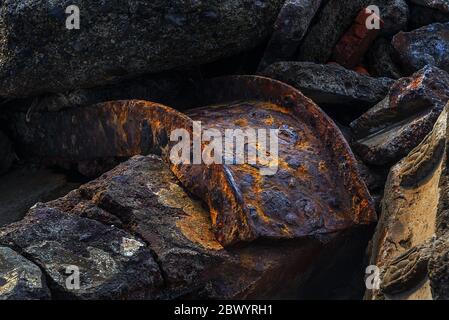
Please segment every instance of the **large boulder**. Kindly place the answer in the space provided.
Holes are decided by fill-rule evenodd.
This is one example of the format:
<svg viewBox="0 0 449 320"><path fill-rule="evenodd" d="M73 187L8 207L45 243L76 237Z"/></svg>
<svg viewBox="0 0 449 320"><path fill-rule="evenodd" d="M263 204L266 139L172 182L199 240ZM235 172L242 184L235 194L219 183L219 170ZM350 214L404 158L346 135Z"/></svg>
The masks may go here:
<svg viewBox="0 0 449 320"><path fill-rule="evenodd" d="M355 106L359 108L366 106L370 106L382 100L388 92L394 80L386 78L373 78L344 68L335 64L330 64L324 65L307 62L280 62L272 65L265 70L262 74L269 77L282 81L298 89L315 102L320 105L332 105Z"/></svg>
<svg viewBox="0 0 449 320"><path fill-rule="evenodd" d="M13 250L7 247L0 246L0 300L41 300L50 298L50 292L46 284L44 276L39 267L22 256Z"/></svg>
<svg viewBox="0 0 449 320"><path fill-rule="evenodd" d="M405 71L410 74L419 70L428 65L435 66L449 72L449 23L435 23L410 32L399 32L393 39L392 44L398 55Z"/></svg>
<svg viewBox="0 0 449 320"><path fill-rule="evenodd" d="M449 73L435 67L428 66L410 77L399 79L392 87L387 97L351 124L354 134L355 141L353 147L358 155L366 162L375 165L392 164L408 154L413 148L417 146L432 129L435 122L449 98Z"/></svg>
<svg viewBox="0 0 449 320"><path fill-rule="evenodd" d="M367 291L366 299L396 299L400 300L431 299L449 299L448 263L447 259L449 252L449 217L447 209L448 197L448 105L441 114L432 131L411 153L392 168L386 186L381 217L374 237L370 264L378 267L380 272L380 287Z"/></svg>
<svg viewBox="0 0 449 320"><path fill-rule="evenodd" d="M201 64L235 54L260 44L269 35L283 1L279 0L248 1L244 0L179 1L175 2L136 0L96 2L85 0L68 0L54 1L38 0L30 1L5 0L0 5L0 33L2 40L0 47L0 96L17 97L33 95L44 92L61 92L75 88L95 86L144 73L152 73L188 65ZM66 8L74 4L80 8L80 30L66 28Z"/></svg>
<svg viewBox="0 0 449 320"><path fill-rule="evenodd" d="M82 299L105 298L115 299L184 298L276 298L295 297L313 272L319 275L322 267L326 267L342 258L334 253L344 251L352 258L351 254L363 252L360 247L355 250L354 239L343 233L323 236L320 241L311 239L283 241L256 242L243 246L224 248L215 238L209 212L196 200L189 196L164 161L156 156L136 156L64 197L32 208L24 220L0 230L0 243L16 248L40 267L46 275L53 298L77 298ZM79 289L66 286L68 277L65 271L69 267L79 267L80 285ZM359 235L367 231L363 228L357 231Z"/></svg>

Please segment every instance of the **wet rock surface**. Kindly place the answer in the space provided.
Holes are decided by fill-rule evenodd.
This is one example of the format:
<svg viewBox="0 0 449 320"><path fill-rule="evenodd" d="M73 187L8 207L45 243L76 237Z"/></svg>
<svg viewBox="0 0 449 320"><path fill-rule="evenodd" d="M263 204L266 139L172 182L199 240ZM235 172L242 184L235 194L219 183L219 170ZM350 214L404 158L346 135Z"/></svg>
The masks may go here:
<svg viewBox="0 0 449 320"><path fill-rule="evenodd" d="M409 155L392 168L386 186L381 218L373 240L373 248L371 263L381 268L381 283L380 290L367 291L366 298L374 299L448 299L447 261L448 245L447 185L448 181L447 173L447 147L448 111L447 106L441 114L432 131Z"/></svg>
<svg viewBox="0 0 449 320"><path fill-rule="evenodd" d="M394 81L387 78L373 78L344 68L338 65L331 64L323 65L305 62L283 62L273 64L261 74L284 82L297 88L319 105L340 105L361 107L374 104L384 98Z"/></svg>
<svg viewBox="0 0 449 320"><path fill-rule="evenodd" d="M130 0L104 4L83 0L50 2L41 0L29 1L8 0L1 3L0 10L2 20L0 32L4 40L0 48L0 55L2 59L0 66L0 96L21 97L47 92L63 92L68 90L102 85L115 80L128 78L148 72L158 72L182 66L210 62L254 47L268 36L282 4L281 0L258 1L254 2L238 0L226 1L178 2ZM65 9L70 5L77 5L82 13L79 30L70 30L66 28L66 18Z"/></svg>
<svg viewBox="0 0 449 320"><path fill-rule="evenodd" d="M403 67L406 72L412 73L421 69L427 65L435 66L449 72L449 23L435 23L410 32L402 32L397 34L393 39L392 44L400 58Z"/></svg>
<svg viewBox="0 0 449 320"><path fill-rule="evenodd" d="M399 160L406 155L423 140L426 135L431 131L436 120L443 109L449 98L449 74L440 69L428 66L416 73L412 77L399 79L391 89L387 97L351 124L354 134L355 143L353 143L353 147L357 154L366 162L375 165L390 164Z"/></svg>
<svg viewBox="0 0 449 320"><path fill-rule="evenodd" d="M28 260L13 250L7 247L0 246L0 300L45 300L50 298L50 292L46 285L45 279L39 267Z"/></svg>

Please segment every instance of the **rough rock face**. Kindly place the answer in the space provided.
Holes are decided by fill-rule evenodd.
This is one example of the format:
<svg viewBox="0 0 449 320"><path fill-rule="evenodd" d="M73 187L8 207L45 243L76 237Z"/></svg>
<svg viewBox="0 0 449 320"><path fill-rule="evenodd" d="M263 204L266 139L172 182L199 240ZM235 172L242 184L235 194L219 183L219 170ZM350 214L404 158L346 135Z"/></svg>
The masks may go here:
<svg viewBox="0 0 449 320"><path fill-rule="evenodd" d="M405 0L374 0L373 3L379 6L380 12L380 16L384 23L380 33L385 36L390 36L394 35L400 31L406 30L408 26L410 12L409 11L409 6Z"/></svg>
<svg viewBox="0 0 449 320"><path fill-rule="evenodd" d="M9 248L0 246L0 300L44 300L50 298L50 292L47 287L44 277L39 267L23 257L16 252Z"/></svg>
<svg viewBox="0 0 449 320"><path fill-rule="evenodd" d="M298 89L318 104L333 105L350 105L360 107L375 104L384 98L394 81L387 78L374 78L348 70L338 65L331 64L323 65L305 62L280 62L272 65L265 70L262 74L269 77L282 81L291 85Z"/></svg>
<svg viewBox="0 0 449 320"><path fill-rule="evenodd" d="M257 239L294 239L325 234L350 229L355 226L369 224L376 219L371 198L356 169L356 162L344 138L329 118L310 100L293 88L277 81L260 77L241 76L213 80L202 89L205 107L184 114L163 105L142 101L118 101L82 108L73 108L58 112L37 114L28 124L22 117L15 130L18 139L29 154L50 162L78 165L98 160L120 157L124 158L138 154L160 154L171 164L171 168L187 190L201 199L209 206L217 240L225 246L241 242L248 242ZM202 165L175 163L168 158L171 149L176 143L168 139L174 130L181 128L192 134L195 120L201 120L205 127L212 126L217 129L240 129L244 135L250 128L261 128L267 130L279 130L279 159L270 160L263 164L254 155L256 150L260 155L262 146L251 145L247 147L251 163L237 164L226 159L218 164L208 165L201 161ZM269 164L277 164L274 173L266 175L261 172L273 170ZM232 159L237 161L236 148L231 150ZM200 152L208 152L204 145ZM236 100L240 103L229 103ZM248 119L248 114L254 115Z"/></svg>
<svg viewBox="0 0 449 320"><path fill-rule="evenodd" d="M270 65L275 62L292 60L295 56L297 50L300 43L307 31L314 17L321 5L322 0L287 0L282 8L278 18L274 26L274 31L265 52L263 59L260 64L259 70L263 70Z"/></svg>
<svg viewBox="0 0 449 320"><path fill-rule="evenodd" d="M0 4L0 35L3 40L0 49L0 96L19 97L46 92L62 92L76 88L96 86L115 80L132 77L144 73L152 73L187 65L206 63L222 57L228 56L256 46L268 36L283 1L279 0L268 0L258 1L236 0L223 1L219 0L169 3L164 0L153 1L139 0L129 0L95 4L87 0L71 0L51 1L39 0L29 1L5 0ZM80 10L80 30L70 30L66 28L66 8L70 5L77 5Z"/></svg>
<svg viewBox="0 0 449 320"><path fill-rule="evenodd" d="M54 298L107 299L123 299L154 298L154 288L160 287L163 282L159 268L151 252L142 241L123 231L113 226L108 226L96 221L68 214L57 208L47 205L39 204L32 208L24 220L0 229L0 243L13 248L25 255L42 269L50 280L48 284ZM68 279L73 271L72 266L79 268L80 280L80 289L72 288Z"/></svg>
<svg viewBox="0 0 449 320"><path fill-rule="evenodd" d="M155 156L137 156L62 198L46 204L39 204L31 210L25 220L0 230L0 242L20 249L50 277L49 285L53 298L112 298L117 299L148 298L255 298L292 297L306 280L318 259L333 259L329 253L338 243L338 236L323 237L323 242L308 240L251 244L234 248L224 249L214 236L208 212L187 194L163 160ZM72 290L66 286L66 276L63 272L67 265L80 266L80 289Z"/></svg>
<svg viewBox="0 0 449 320"><path fill-rule="evenodd" d="M417 146L432 129L435 122L449 98L449 75L444 71L434 67L426 67L408 78L402 78L395 83L386 98L351 124L356 140L353 147L357 154L366 162L375 165L391 164L408 154L413 148Z"/></svg>
<svg viewBox="0 0 449 320"><path fill-rule="evenodd" d="M400 58L404 70L410 74L421 69L427 65L435 66L449 72L449 23L435 23L410 32L402 32L396 35L393 39L392 44Z"/></svg>
<svg viewBox="0 0 449 320"><path fill-rule="evenodd" d="M319 63L326 63L331 57L334 47L353 22L359 12L369 4L370 0L329 0L317 16L315 24L311 26L309 31L300 47L298 58L299 61L305 61Z"/></svg>
<svg viewBox="0 0 449 320"><path fill-rule="evenodd" d="M395 53L394 49L391 44L386 38L381 38L376 41L368 52L368 58L370 69L369 68L370 73L374 76L381 77L386 77L394 79L398 79L402 77L401 71L395 59Z"/></svg>
<svg viewBox="0 0 449 320"><path fill-rule="evenodd" d="M427 7L439 10L443 12L445 12L449 13L449 2L446 0L411 0L413 3Z"/></svg>
<svg viewBox="0 0 449 320"><path fill-rule="evenodd" d="M372 299L449 299L449 282L447 276L447 256L449 252L449 237L448 223L449 216L447 210L449 181L448 176L448 106L441 114L432 131L419 146L414 149L408 156L392 168L386 186L381 218L374 237L371 264L378 266L381 270L381 283L380 290L368 291L366 297Z"/></svg>
<svg viewBox="0 0 449 320"><path fill-rule="evenodd" d="M4 135L0 130L0 175L6 172L10 167L13 162L15 157L13 152L12 145L10 141L6 135Z"/></svg>

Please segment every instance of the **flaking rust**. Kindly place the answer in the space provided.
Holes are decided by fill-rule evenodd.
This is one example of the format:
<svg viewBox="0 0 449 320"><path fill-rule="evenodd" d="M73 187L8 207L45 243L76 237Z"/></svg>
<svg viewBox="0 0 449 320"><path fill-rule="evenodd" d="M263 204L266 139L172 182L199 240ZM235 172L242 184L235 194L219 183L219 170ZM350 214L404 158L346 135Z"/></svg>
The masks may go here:
<svg viewBox="0 0 449 320"><path fill-rule="evenodd" d="M188 191L202 199L209 207L217 240L225 246L257 239L289 239L330 234L373 222L376 218L372 200L356 169L356 162L344 138L333 122L310 100L290 86L267 78L250 76L222 77L197 87L202 107L189 110L184 114L163 105L142 101L121 101L104 103L89 107L64 110L54 113L40 113L22 130L17 130L18 138L36 157L62 163L67 162L74 163L114 157L127 157L138 154L159 154L169 163L172 171ZM170 133L175 129L184 129L194 135L193 121L201 121L203 130L213 128L220 130L256 128L279 130L279 153L277 174L263 176L257 165L243 164L180 164L176 165L169 161L169 152L174 143L170 141Z"/></svg>

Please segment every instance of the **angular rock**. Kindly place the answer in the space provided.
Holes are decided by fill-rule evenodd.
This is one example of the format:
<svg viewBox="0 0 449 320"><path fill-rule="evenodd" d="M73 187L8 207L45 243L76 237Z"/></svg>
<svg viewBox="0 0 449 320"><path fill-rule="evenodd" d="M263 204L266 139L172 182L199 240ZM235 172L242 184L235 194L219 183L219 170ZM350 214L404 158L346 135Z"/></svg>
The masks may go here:
<svg viewBox="0 0 449 320"><path fill-rule="evenodd" d="M0 243L13 248L21 252L30 260L42 269L49 280L49 285L53 298L84 299L136 299L153 298L163 283L162 275L152 253L143 242L130 234L115 227L106 225L90 219L68 214L56 208L41 203L32 208L24 220L0 229ZM79 270L79 289L69 276L76 276Z"/></svg>
<svg viewBox="0 0 449 320"><path fill-rule="evenodd" d="M362 9L368 6L370 2L369 0L329 0L317 16L315 24L311 26L309 31L300 47L297 59L300 61L305 61L319 63L324 63L328 62L332 54L334 47L351 25L356 17Z"/></svg>
<svg viewBox="0 0 449 320"><path fill-rule="evenodd" d="M374 237L371 264L381 268L381 283L380 290L367 291L366 299L449 299L449 290L447 255L449 251L449 216L447 212L448 191L449 185L447 161L448 157L448 105L440 115L432 131L419 146L414 149L408 156L392 168L386 186L381 218Z"/></svg>
<svg viewBox="0 0 449 320"><path fill-rule="evenodd" d="M22 97L48 92L59 92L96 86L146 73L153 73L188 65L202 64L235 54L254 47L264 41L270 33L283 1L279 0L253 1L249 2L241 0L225 1L218 0L169 3L165 1L128 0L94 4L88 0L73 1L69 0L54 1L38 0L29 1L5 0L0 6L2 44L0 48L0 97ZM66 7L76 4L80 10L80 30L66 28Z"/></svg>
<svg viewBox="0 0 449 320"><path fill-rule="evenodd" d="M385 96L393 83L393 80L385 78L374 78L348 70L338 65L331 64L323 65L305 62L280 62L272 65L263 72L262 75L282 81L293 86L298 89L315 102L320 105L329 105L334 106L338 105L362 107L372 105L382 100Z"/></svg>
<svg viewBox="0 0 449 320"><path fill-rule="evenodd" d="M373 3L379 7L380 11L380 17L384 23L382 27L380 32L382 36L392 36L401 31L406 31L408 26L410 12L409 7L406 0L374 0Z"/></svg>
<svg viewBox="0 0 449 320"><path fill-rule="evenodd" d="M64 197L46 204L41 204L30 212L30 217L11 228L0 230L0 242L11 239L39 262L45 261L42 268L56 280L51 291L60 292L55 298L69 294L88 299L100 296L106 287L113 284L117 288L140 285L148 294L136 298L183 299L254 299L295 297L298 291L310 277L311 271L320 274L318 261L322 261L326 267L337 258L334 250L346 248L347 235L324 235L321 241L309 239L275 242L255 243L226 249L216 240L209 214L200 203L187 194L163 160L155 156L136 156ZM81 294L64 289L61 277L56 271L66 264L81 264ZM163 283L147 281L153 273L153 258L146 255L150 249L153 253L164 279ZM97 276L98 286L82 286L96 273L110 277L112 281L101 285L101 277ZM129 298L128 294L121 296L113 289L108 298ZM105 263L91 264L99 254ZM136 282L134 276L138 266L141 278ZM109 268L117 268L116 273L111 274ZM362 235L366 230L358 230Z"/></svg>
<svg viewBox="0 0 449 320"><path fill-rule="evenodd" d="M0 175L8 171L12 164L15 158L11 142L6 135L4 135L0 130Z"/></svg>
<svg viewBox="0 0 449 320"><path fill-rule="evenodd" d="M39 267L23 257L16 252L9 248L0 246L0 300L45 300L50 298L50 292L46 284L45 279Z"/></svg>
<svg viewBox="0 0 449 320"><path fill-rule="evenodd" d="M189 117L165 106L143 101L120 101L50 113L41 113L27 124L23 119L16 122L17 138L28 153L51 162L78 165L82 162L141 154L161 154L185 188L205 202L209 207L217 239L225 246L257 239L293 239L319 235L350 229L358 225L370 224L376 219L370 196L356 169L356 162L346 142L339 131L329 118L308 99L295 89L282 83L262 77L243 76L213 80L199 89L207 107L187 112ZM280 130L279 159L269 162L275 166L260 163L260 159L251 158L251 163L235 164L227 158L217 165L175 163L169 159L170 151L178 142L168 140L175 129L184 129L190 136L202 134L194 132L194 120L201 120L206 128L213 125L221 129L241 129L244 135L249 128ZM235 157L236 147L228 156ZM256 147L250 144L247 149L253 151ZM200 152L206 152L204 144ZM248 119L247 114L255 115Z"/></svg>
<svg viewBox="0 0 449 320"><path fill-rule="evenodd" d="M442 12L438 10L430 8L417 5L410 5L410 13L409 26L410 30L412 30L435 23L444 23L449 22L449 13Z"/></svg>
<svg viewBox="0 0 449 320"><path fill-rule="evenodd" d="M366 26L366 20L370 18L373 23L378 23L381 29L383 26L383 20L374 13L367 9L363 9L356 18L354 23L348 31L344 35L337 44L334 50L333 56L333 60L339 64L349 69L353 69L361 63L366 53L374 41L380 33L380 29L368 29Z"/></svg>
<svg viewBox="0 0 449 320"><path fill-rule="evenodd" d="M446 0L411 0L413 3L427 7L439 10L443 12L449 13L449 2Z"/></svg>
<svg viewBox="0 0 449 320"><path fill-rule="evenodd" d="M428 66L408 78L402 78L394 84L386 98L351 124L356 141L353 145L354 150L365 162L375 165L392 164L406 155L423 140L426 135L431 131L436 120L449 99L449 74L438 68Z"/></svg>
<svg viewBox="0 0 449 320"><path fill-rule="evenodd" d="M370 73L374 76L379 77L387 77L393 79L398 79L402 77L402 73L398 64L395 59L395 53L394 49L389 41L384 38L379 38L373 45L369 51L367 56L369 68Z"/></svg>
<svg viewBox="0 0 449 320"><path fill-rule="evenodd" d="M281 10L277 20L274 26L274 31L267 47L263 58L259 66L260 72L273 63L281 61L288 61L294 59L300 43L307 31L314 17L321 5L322 0L286 0Z"/></svg>
<svg viewBox="0 0 449 320"><path fill-rule="evenodd" d="M449 72L449 23L435 23L410 32L401 32L394 37L392 43L400 59L404 71L410 74L421 69L427 65L432 65Z"/></svg>

